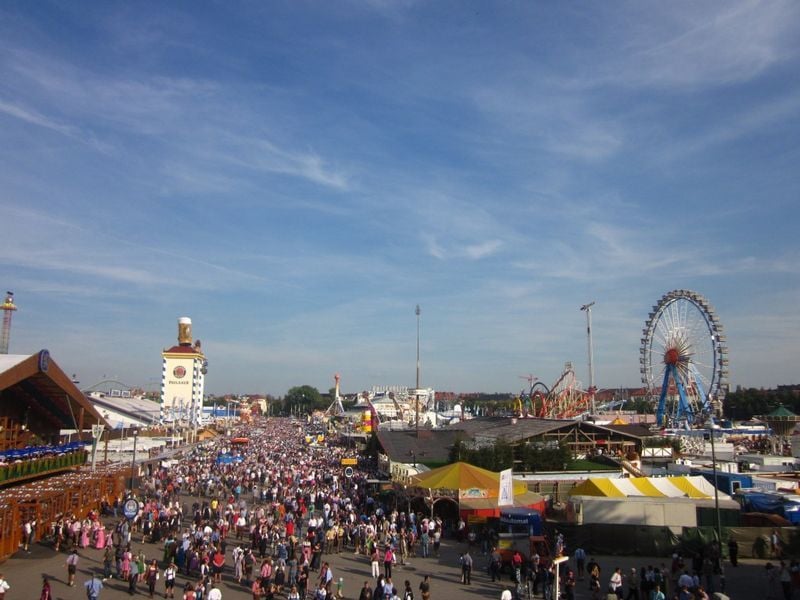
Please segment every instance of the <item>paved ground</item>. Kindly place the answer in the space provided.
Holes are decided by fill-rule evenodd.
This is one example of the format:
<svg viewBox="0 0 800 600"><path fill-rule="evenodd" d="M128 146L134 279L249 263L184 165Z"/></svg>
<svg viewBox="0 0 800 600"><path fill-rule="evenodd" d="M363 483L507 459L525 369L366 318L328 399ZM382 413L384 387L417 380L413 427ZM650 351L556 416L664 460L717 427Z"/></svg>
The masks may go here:
<svg viewBox="0 0 800 600"><path fill-rule="evenodd" d="M49 546L35 544L30 554L18 553L0 566L0 570L12 586L5 600L26 599L36 600L40 591L42 574L47 574L51 579L54 599L62 600L86 598L82 585L92 571L100 571L102 566L102 550L82 549L75 588L66 586L65 552L57 553ZM507 580L493 584L484 572L485 557L475 556L476 568L471 586L460 585L459 553L465 549L453 541L443 541L440 558L414 558L408 566L396 567L393 579L401 593L404 580L409 579L418 600L418 586L424 574L430 574L432 583L432 600L445 600L491 598L498 600L503 589L511 584ZM745 559L737 568L727 567L726 591L733 600L766 600L768 596L766 586L765 562ZM365 557L343 552L339 555L328 555L323 558L331 563L335 577L344 579L344 596L351 599L356 598L364 580L369 580L369 564ZM668 562L667 558L623 557L596 557L603 570L603 585L615 566L623 567L623 572L628 572L630 567ZM224 600L251 599L250 592L231 579L230 548L225 576L221 589ZM111 579L101 594L101 600L129 598L127 584ZM161 559L162 545L135 543L131 545L135 553L142 547L146 556ZM580 581L576 590L576 599L581 600L589 599L588 582ZM179 593L187 579L180 575L176 587L176 598L182 597ZM140 583L138 594L147 598L147 588ZM163 576L157 588L158 597L163 597Z"/></svg>

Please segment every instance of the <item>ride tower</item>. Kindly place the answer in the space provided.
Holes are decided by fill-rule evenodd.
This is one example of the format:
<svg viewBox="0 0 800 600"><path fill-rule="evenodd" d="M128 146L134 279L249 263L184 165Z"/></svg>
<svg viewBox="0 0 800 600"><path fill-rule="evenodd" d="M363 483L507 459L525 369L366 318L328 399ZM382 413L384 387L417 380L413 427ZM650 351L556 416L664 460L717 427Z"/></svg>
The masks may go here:
<svg viewBox="0 0 800 600"><path fill-rule="evenodd" d="M204 381L207 371L208 363L202 351L200 340L192 341L192 323L190 318L182 317L178 319L178 345L162 351L162 374L160 423L171 424L175 429L184 426L195 429L201 424L204 391Z"/></svg>
<svg viewBox="0 0 800 600"><path fill-rule="evenodd" d="M8 354L11 327L11 323L13 312L17 310L17 306L14 304L13 299L14 295L12 291L7 291L5 301L0 307L3 312L3 318L2 329L0 333L0 354Z"/></svg>

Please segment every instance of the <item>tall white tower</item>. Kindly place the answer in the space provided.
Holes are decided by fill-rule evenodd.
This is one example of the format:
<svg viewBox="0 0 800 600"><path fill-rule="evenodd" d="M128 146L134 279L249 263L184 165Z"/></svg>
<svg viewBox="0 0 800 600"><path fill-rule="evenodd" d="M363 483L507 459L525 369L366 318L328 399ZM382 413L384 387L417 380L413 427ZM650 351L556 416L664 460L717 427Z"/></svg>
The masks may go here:
<svg viewBox="0 0 800 600"><path fill-rule="evenodd" d="M192 342L192 323L190 318L181 316L178 320L178 345L162 351L161 417L161 423L171 423L178 426L182 424L195 428L201 423L204 390L204 381L208 363L201 349L201 344L199 340Z"/></svg>

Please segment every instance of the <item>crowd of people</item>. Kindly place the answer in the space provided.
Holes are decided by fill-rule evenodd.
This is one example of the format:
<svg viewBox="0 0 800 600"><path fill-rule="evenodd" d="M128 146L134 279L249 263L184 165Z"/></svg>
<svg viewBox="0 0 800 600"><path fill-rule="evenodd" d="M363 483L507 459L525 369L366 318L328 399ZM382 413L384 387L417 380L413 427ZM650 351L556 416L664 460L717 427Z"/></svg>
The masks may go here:
<svg viewBox="0 0 800 600"><path fill-rule="evenodd" d="M97 600L108 581L123 582L130 594L141 593L168 598L188 600L221 600L224 586L240 586L256 600L338 600L344 597L344 578L335 572L333 556L348 553L363 562L366 577L357 595L362 600L430 600L432 579L419 570L417 583L397 575L396 569L412 559L439 558L445 527L440 519L383 504L369 482L377 477L377 465L361 456L346 476L341 459L355 457L356 451L341 440L320 441L319 425L297 419L274 418L237 426L231 435L224 435L185 449L185 454L142 477L134 493L139 502L136 515L123 514L123 497L80 519L65 514L52 527L52 538L56 550L66 551L67 584L74 587L81 549L90 548L102 551L103 572L83 583L89 600ZM515 553L509 565L501 560L491 531L470 528L462 521L452 530L466 549L460 556L461 584L470 585L477 571L499 582L507 565L514 585L503 593L519 600L524 594L554 599L556 583L567 600L573 600L581 585L593 600L621 599L634 600L702 600L725 588L719 553L690 566L678 562L603 573L601 566L578 547L569 562L556 569L549 555ZM553 556L568 555L563 535L552 540ZM41 600L52 598L49 578L43 578ZM769 576L783 582L784 565Z"/></svg>
<svg viewBox="0 0 800 600"><path fill-rule="evenodd" d="M383 600L408 591L411 582L399 586L392 581L392 568L420 552L424 556L438 555L443 529L440 519L419 518L416 514L392 510L378 502L367 481L375 476L375 464L362 459L345 477L340 460L355 453L352 448L336 443L317 443L317 435L308 436L308 423L293 419L269 419L254 425L241 424L233 436L224 436L196 445L182 458L142 479L137 491L140 510L131 520L120 514L122 498L82 520L66 517L54 525L55 548L94 548L103 549L103 574L93 585L113 579L127 582L132 595L144 585L152 598L156 593L174 599L177 576L184 577L183 600L215 600L223 578L247 588L255 600L283 597L289 600L331 600L342 596L343 580L335 576L327 556L349 551L371 566L374 600ZM133 542L158 545L156 552L132 551ZM66 566L74 573L78 554L70 551ZM155 588L163 577L163 591ZM113 524L106 530L104 520Z"/></svg>

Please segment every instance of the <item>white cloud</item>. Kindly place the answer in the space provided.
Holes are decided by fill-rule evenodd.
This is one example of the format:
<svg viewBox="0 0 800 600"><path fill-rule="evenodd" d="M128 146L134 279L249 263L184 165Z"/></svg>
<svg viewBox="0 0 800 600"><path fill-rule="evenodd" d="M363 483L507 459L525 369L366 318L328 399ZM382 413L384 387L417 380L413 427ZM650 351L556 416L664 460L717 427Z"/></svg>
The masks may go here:
<svg viewBox="0 0 800 600"><path fill-rule="evenodd" d="M773 66L796 55L798 48L796 26L800 7L796 2L779 0L756 1L746 0L736 2L714 3L679 2L667 3L660 6L646 5L609 23L608 40L616 52L594 76L595 81L662 88L715 86L749 81Z"/></svg>

